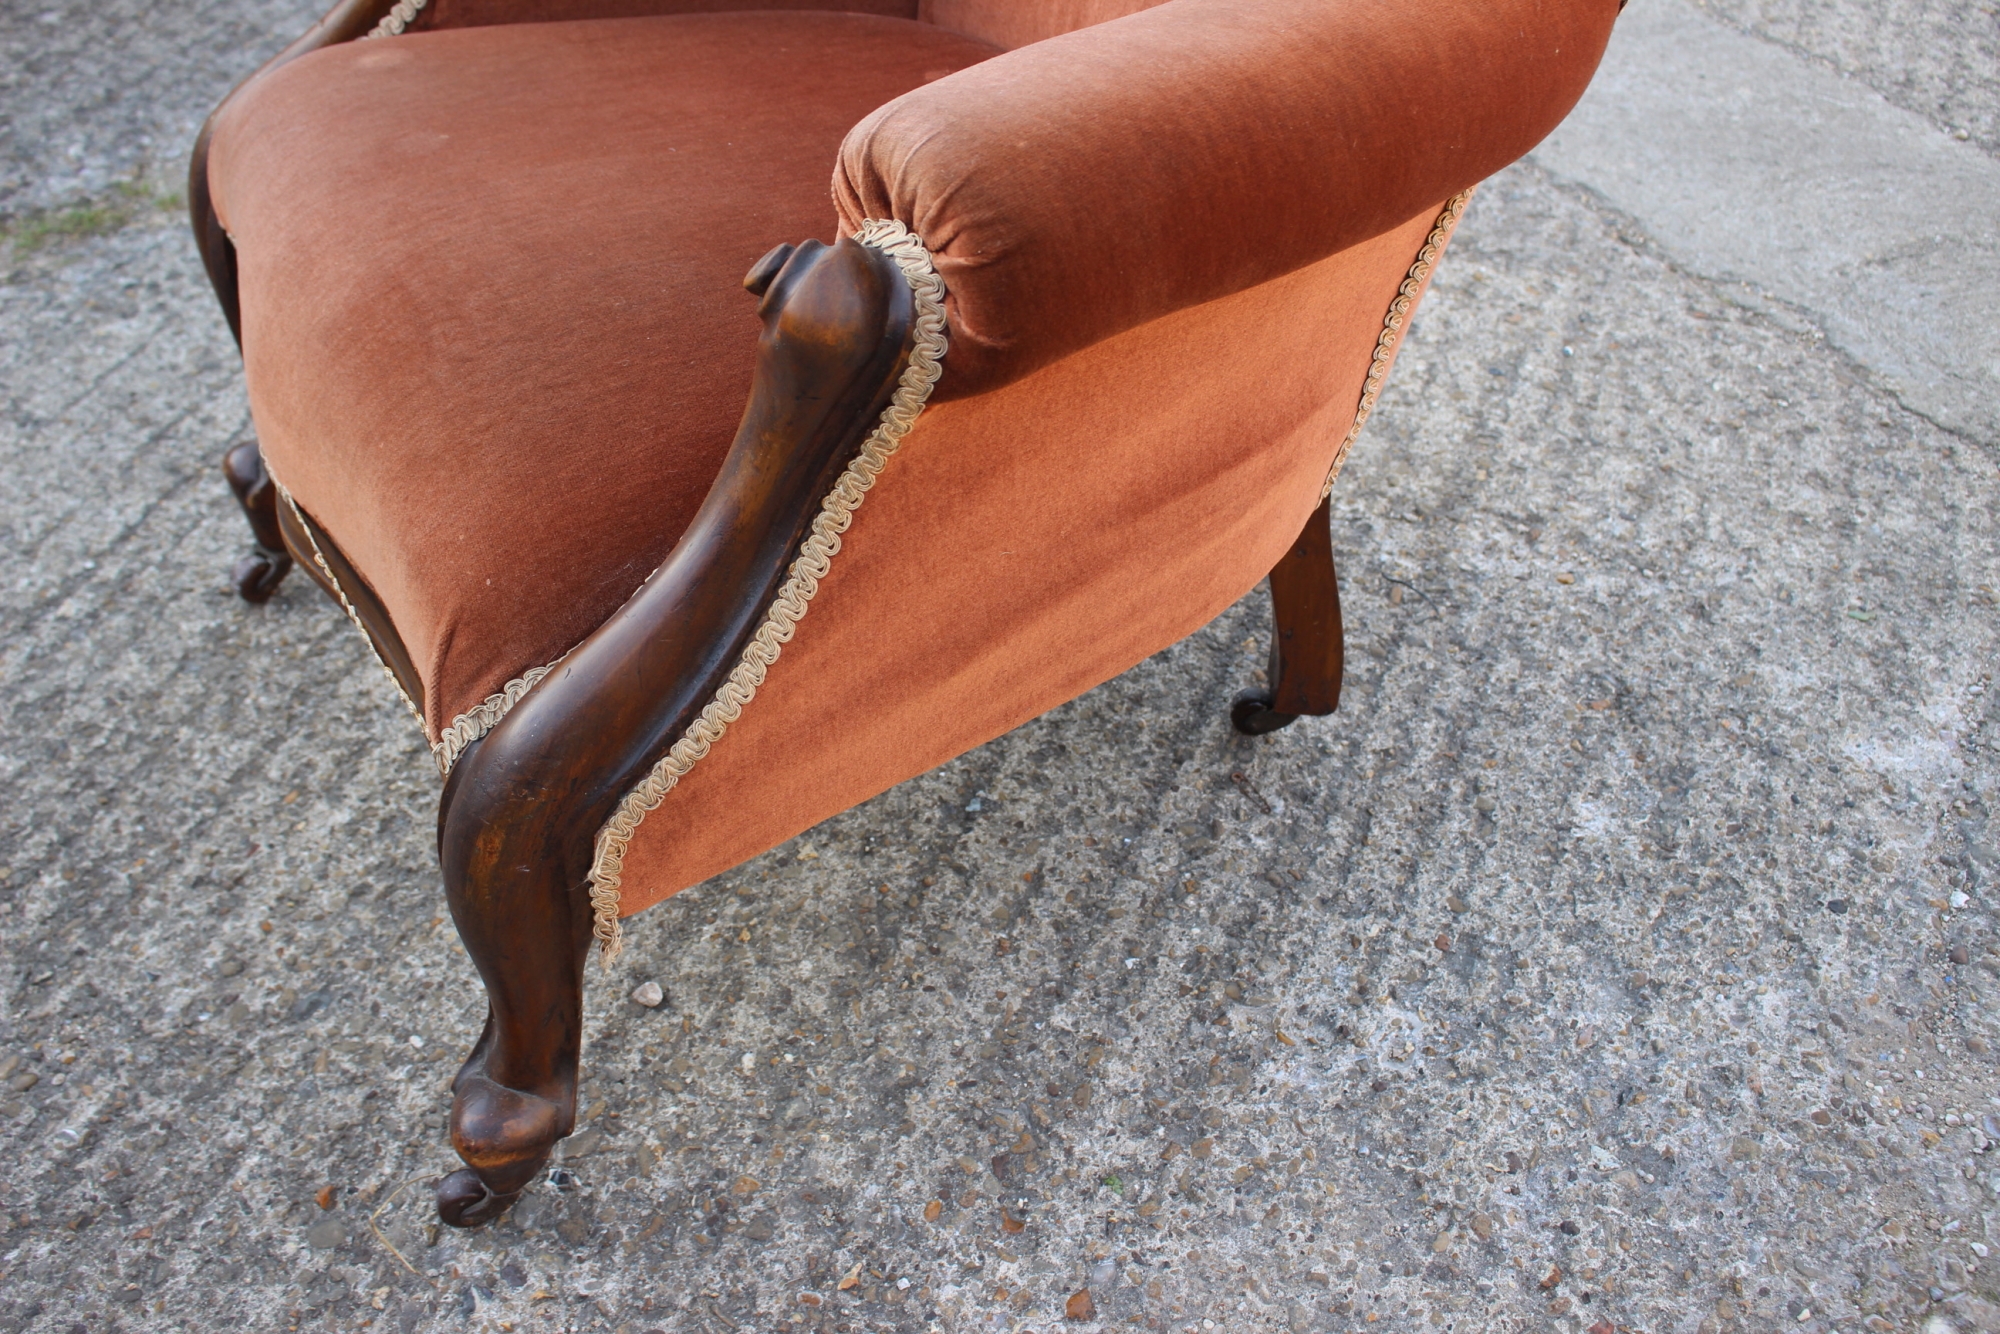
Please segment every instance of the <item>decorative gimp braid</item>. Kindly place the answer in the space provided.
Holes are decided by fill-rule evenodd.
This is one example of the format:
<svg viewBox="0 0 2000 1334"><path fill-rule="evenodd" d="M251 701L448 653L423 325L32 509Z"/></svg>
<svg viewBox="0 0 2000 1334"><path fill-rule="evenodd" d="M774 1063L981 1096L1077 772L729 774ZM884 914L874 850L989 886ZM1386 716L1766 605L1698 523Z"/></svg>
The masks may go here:
<svg viewBox="0 0 2000 1334"><path fill-rule="evenodd" d="M521 676L507 682L501 691L488 696L483 702L459 715L441 733L432 750L441 777L448 778L456 761L470 745L490 732L522 697L560 663L555 663L530 669Z"/></svg>
<svg viewBox="0 0 2000 1334"><path fill-rule="evenodd" d="M427 0L398 0L376 26L363 36L362 40L400 35L425 7Z"/></svg>
<svg viewBox="0 0 2000 1334"><path fill-rule="evenodd" d="M923 244L902 223L891 220L865 220L854 239L883 251L894 259L912 288L916 309L914 349L891 401L878 424L828 495L764 620L714 698L640 784L626 796L598 834L589 884L595 919L594 930L605 964L616 958L622 946L619 913L623 860L632 837L645 817L711 749L751 701L798 625L842 545L841 537L886 464L911 429L935 386L947 347L943 285Z"/></svg>
<svg viewBox="0 0 2000 1334"><path fill-rule="evenodd" d="M1338 475L1375 406L1394 355L1407 324L1409 314L1474 192L1469 188L1447 201L1390 305L1374 349L1356 415L1333 460L1319 497L1322 501L1330 494Z"/></svg>
<svg viewBox="0 0 2000 1334"><path fill-rule="evenodd" d="M422 711L406 692L401 681L388 664L320 549L313 526L308 522L287 488L272 475L272 481L281 499L290 511L300 531L306 537L315 566L333 592L350 621L361 634L380 667L428 741L428 733Z"/></svg>

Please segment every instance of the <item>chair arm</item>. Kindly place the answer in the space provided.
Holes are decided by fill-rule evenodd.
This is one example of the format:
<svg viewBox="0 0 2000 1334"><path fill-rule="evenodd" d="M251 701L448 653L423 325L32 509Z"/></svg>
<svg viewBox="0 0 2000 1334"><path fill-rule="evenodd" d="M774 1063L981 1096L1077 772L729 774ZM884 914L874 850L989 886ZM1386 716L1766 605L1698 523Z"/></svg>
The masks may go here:
<svg viewBox="0 0 2000 1334"><path fill-rule="evenodd" d="M1014 50L905 94L850 131L835 167L834 195L846 230L868 217L898 219L924 240L948 289L951 345L939 398L994 388L1121 330L1268 280L1386 231L1513 161L1553 128L1581 95L1606 45L1619 0L1172 0L1149 10Z"/></svg>
<svg viewBox="0 0 2000 1334"><path fill-rule="evenodd" d="M592 869L597 835L621 803L715 702L763 626L826 502L888 407L914 351L917 312L910 284L887 252L846 238L830 248L812 240L767 256L745 285L764 296L758 311L765 324L750 399L731 449L699 512L668 556L626 604L572 651L485 736L465 749L450 773L440 818L440 849L448 887L551 878L561 892L582 885Z"/></svg>

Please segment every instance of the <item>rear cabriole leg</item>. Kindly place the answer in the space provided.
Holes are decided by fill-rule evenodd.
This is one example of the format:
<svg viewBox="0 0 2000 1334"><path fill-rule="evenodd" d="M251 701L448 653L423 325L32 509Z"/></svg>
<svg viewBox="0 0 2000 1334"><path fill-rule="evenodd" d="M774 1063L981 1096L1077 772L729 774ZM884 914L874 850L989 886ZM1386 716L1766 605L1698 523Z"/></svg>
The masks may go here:
<svg viewBox="0 0 2000 1334"><path fill-rule="evenodd" d="M247 601L257 605L267 601L294 565L280 531L277 512L277 490L264 464L257 441L251 440L238 443L227 451L222 464L226 480L243 511L252 532L254 546L235 563L231 578L238 594Z"/></svg>
<svg viewBox="0 0 2000 1334"><path fill-rule="evenodd" d="M1231 721L1238 732L1261 736L1286 726L1302 715L1328 715L1338 708L1344 662L1343 630L1330 531L1330 499L1325 497L1269 576L1274 618L1267 687L1241 692L1232 704Z"/></svg>

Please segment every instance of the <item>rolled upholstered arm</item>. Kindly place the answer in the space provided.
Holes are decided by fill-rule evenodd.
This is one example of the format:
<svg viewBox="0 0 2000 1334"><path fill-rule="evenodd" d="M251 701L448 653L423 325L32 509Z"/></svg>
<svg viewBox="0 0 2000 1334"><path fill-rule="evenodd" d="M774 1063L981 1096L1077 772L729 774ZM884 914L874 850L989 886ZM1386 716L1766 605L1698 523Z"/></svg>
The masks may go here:
<svg viewBox="0 0 2000 1334"><path fill-rule="evenodd" d="M926 242L949 291L951 347L938 397L963 395L1000 385L1123 329L1268 280L1374 236L1464 189L1525 153L1561 120L1585 89L1609 36L1620 0L1172 0L1151 9L1014 50L903 95L865 119L846 137L835 172L835 196L845 230L870 217L901 220Z"/></svg>

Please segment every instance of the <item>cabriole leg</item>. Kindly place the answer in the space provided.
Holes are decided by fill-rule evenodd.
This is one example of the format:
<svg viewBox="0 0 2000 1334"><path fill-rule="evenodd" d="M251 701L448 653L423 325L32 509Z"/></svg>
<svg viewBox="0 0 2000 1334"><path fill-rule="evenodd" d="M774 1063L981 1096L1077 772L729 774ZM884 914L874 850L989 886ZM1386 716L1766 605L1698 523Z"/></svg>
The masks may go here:
<svg viewBox="0 0 2000 1334"><path fill-rule="evenodd" d="M262 460L258 444L253 440L238 443L226 452L223 462L223 472L252 530L254 547L237 560L232 572L232 581L241 598L256 605L268 600L294 564L279 529L277 511L277 490Z"/></svg>
<svg viewBox="0 0 2000 1334"><path fill-rule="evenodd" d="M531 866L509 857L505 874L480 857L465 861L447 857L444 867L448 902L458 931L487 988L489 1012L483 1033L454 1081L450 1138L467 1167L446 1177L436 1191L441 1221L461 1228L481 1225L503 1214L546 1163L553 1145L573 1129L581 1036L584 968L591 939L592 916L586 891L570 886L553 857Z"/></svg>
<svg viewBox="0 0 2000 1334"><path fill-rule="evenodd" d="M439 859L454 920L488 990L489 1022L455 1083L451 1138L468 1166L440 1183L437 1207L444 1222L471 1227L499 1215L534 1177L574 1122L585 961L595 925L589 888L599 833L634 786L687 730L744 657L827 495L874 428L916 353L918 301L895 256L851 240L780 248L754 268L748 281L764 324L750 404L714 488L679 545L630 602L566 657L564 669L543 679L486 735L461 753L445 785L439 823Z"/></svg>
<svg viewBox="0 0 2000 1334"><path fill-rule="evenodd" d="M1241 692L1232 705L1231 720L1238 732L1257 736L1280 729L1302 715L1326 715L1337 710L1344 663L1343 632L1330 532L1330 500L1323 499L1293 544L1269 575L1275 621L1266 688Z"/></svg>

